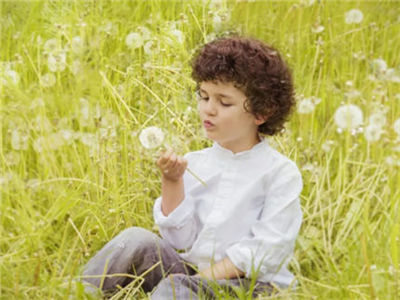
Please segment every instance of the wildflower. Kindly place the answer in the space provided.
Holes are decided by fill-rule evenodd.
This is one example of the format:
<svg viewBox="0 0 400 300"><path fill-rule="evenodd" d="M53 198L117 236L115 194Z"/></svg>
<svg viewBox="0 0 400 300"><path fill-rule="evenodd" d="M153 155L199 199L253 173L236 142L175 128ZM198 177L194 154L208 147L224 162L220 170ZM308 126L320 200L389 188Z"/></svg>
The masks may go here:
<svg viewBox="0 0 400 300"><path fill-rule="evenodd" d="M33 147L36 152L41 153L43 152L43 147L45 142L45 138L42 136L35 139L35 141L33 143Z"/></svg>
<svg viewBox="0 0 400 300"><path fill-rule="evenodd" d="M379 140L383 132L382 128L378 125L374 124L369 124L365 129L365 130L364 134L367 141L370 142L375 142Z"/></svg>
<svg viewBox="0 0 400 300"><path fill-rule="evenodd" d="M172 28L171 33L180 44L182 44L184 41L184 37L183 32L177 29L173 29Z"/></svg>
<svg viewBox="0 0 400 300"><path fill-rule="evenodd" d="M103 25L99 27L99 31L105 32L106 34L111 35L116 33L116 29L111 21L106 22L104 25Z"/></svg>
<svg viewBox="0 0 400 300"><path fill-rule="evenodd" d="M77 75L81 70L81 64L79 60L74 60L70 66L70 70L73 75Z"/></svg>
<svg viewBox="0 0 400 300"><path fill-rule="evenodd" d="M48 136L47 141L48 145L50 149L56 150L63 146L65 143L65 142L62 135L61 134L57 132L58 133L53 133Z"/></svg>
<svg viewBox="0 0 400 300"><path fill-rule="evenodd" d="M11 147L15 150L27 150L28 146L28 139L29 139L28 135L21 135L20 131L16 129L14 129L11 134Z"/></svg>
<svg viewBox="0 0 400 300"><path fill-rule="evenodd" d="M154 41L150 40L151 41L147 41L144 46L144 51L147 55L151 55L154 49L155 51L156 47L156 43L155 45Z"/></svg>
<svg viewBox="0 0 400 300"><path fill-rule="evenodd" d="M400 137L400 118L396 120L393 125L394 130L398 136L399 139Z"/></svg>
<svg viewBox="0 0 400 300"><path fill-rule="evenodd" d="M11 83L12 84L16 85L18 84L20 80L20 76L19 75L16 71L9 69L8 69L4 71L4 76L3 81L2 79L4 85Z"/></svg>
<svg viewBox="0 0 400 300"><path fill-rule="evenodd" d="M361 95L360 91L356 90L351 90L351 91L344 93L344 96L348 98L348 99L352 99L360 97Z"/></svg>
<svg viewBox="0 0 400 300"><path fill-rule="evenodd" d="M138 30L140 33L144 41L151 39L152 35L150 30L145 26L140 26L139 25Z"/></svg>
<svg viewBox="0 0 400 300"><path fill-rule="evenodd" d="M369 123L376 126L381 127L383 127L386 123L386 117L383 112L377 112L373 114L369 117Z"/></svg>
<svg viewBox="0 0 400 300"><path fill-rule="evenodd" d="M325 26L319 25L314 25L311 29L312 32L315 33L319 33L323 32L325 28L323 27Z"/></svg>
<svg viewBox="0 0 400 300"><path fill-rule="evenodd" d="M314 111L315 107L319 102L320 104L321 99L313 96L312 96L308 98L303 98L299 101L297 111L301 114L306 114L310 113Z"/></svg>
<svg viewBox="0 0 400 300"><path fill-rule="evenodd" d="M164 139L164 134L160 128L153 126L143 129L139 136L139 139L141 143L146 149L150 149L155 148L161 145Z"/></svg>
<svg viewBox="0 0 400 300"><path fill-rule="evenodd" d="M130 32L126 37L125 42L127 46L131 49L136 49L142 47L144 43L143 37L138 33L136 32Z"/></svg>
<svg viewBox="0 0 400 300"><path fill-rule="evenodd" d="M80 36L76 36L72 38L71 43L71 49L73 53L77 54L81 54L84 50L84 43L81 37Z"/></svg>
<svg viewBox="0 0 400 300"><path fill-rule="evenodd" d="M51 72L64 71L66 67L66 55L64 52L60 52L58 53L54 53L49 55L48 60L48 67Z"/></svg>
<svg viewBox="0 0 400 300"><path fill-rule="evenodd" d="M49 87L53 86L56 82L56 77L51 73L47 73L41 77L41 85L45 87Z"/></svg>
<svg viewBox="0 0 400 300"><path fill-rule="evenodd" d="M335 143L335 142L331 140L328 140L324 142L321 147L323 151L327 153L331 151L332 147Z"/></svg>
<svg viewBox="0 0 400 300"><path fill-rule="evenodd" d="M30 109L34 109L38 107L44 107L45 105L45 103L43 99L41 98L37 98L33 100L30 106Z"/></svg>
<svg viewBox="0 0 400 300"><path fill-rule="evenodd" d="M346 12L345 17L345 22L346 24L359 23L363 20L363 14L360 10L356 9L349 10L351 11Z"/></svg>
<svg viewBox="0 0 400 300"><path fill-rule="evenodd" d="M382 73L386 71L387 70L387 66L386 61L381 58L379 58L372 61L372 66L373 70L377 73Z"/></svg>
<svg viewBox="0 0 400 300"><path fill-rule="evenodd" d="M53 38L46 41L43 46L44 54L50 54L55 52L61 49L60 48L59 42L58 40Z"/></svg>
<svg viewBox="0 0 400 300"><path fill-rule="evenodd" d="M357 106L353 104L349 104L347 105L343 105L338 108L335 113L334 118L335 121L338 127L342 130L349 129L353 129L357 127L362 124L363 120L363 114L360 108Z"/></svg>

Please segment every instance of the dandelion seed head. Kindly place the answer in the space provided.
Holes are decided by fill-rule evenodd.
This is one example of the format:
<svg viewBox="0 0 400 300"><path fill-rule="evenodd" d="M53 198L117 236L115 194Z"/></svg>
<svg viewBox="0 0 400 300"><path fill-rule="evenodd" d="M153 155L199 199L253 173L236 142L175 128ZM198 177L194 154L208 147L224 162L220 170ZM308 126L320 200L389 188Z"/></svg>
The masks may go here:
<svg viewBox="0 0 400 300"><path fill-rule="evenodd" d="M393 128L395 132L398 136L399 139L400 137L400 118L399 118L394 122L393 127Z"/></svg>
<svg viewBox="0 0 400 300"><path fill-rule="evenodd" d="M387 69L387 63L381 58L379 58L372 61L372 67L374 71L378 73L382 73L386 71Z"/></svg>
<svg viewBox="0 0 400 300"><path fill-rule="evenodd" d="M44 148L45 138L43 136L39 136L41 137L36 138L33 143L33 147L36 152L38 153L42 153Z"/></svg>
<svg viewBox="0 0 400 300"><path fill-rule="evenodd" d="M28 148L29 135L22 133L18 130L14 129L11 134L11 145L12 149L17 150L27 150Z"/></svg>
<svg viewBox="0 0 400 300"><path fill-rule="evenodd" d="M181 45L184 41L184 35L182 31L177 29L172 29L171 32L172 35Z"/></svg>
<svg viewBox="0 0 400 300"><path fill-rule="evenodd" d="M363 114L361 110L357 105L351 104L346 104L348 105L343 105L339 107L336 111L334 115L334 119L336 124L340 129L344 130L349 129L353 129L361 125L363 121Z"/></svg>
<svg viewBox="0 0 400 300"><path fill-rule="evenodd" d="M143 147L147 149L152 149L157 147L161 145L164 139L164 134L163 132L160 128L153 126L146 128L142 130L139 136L139 139Z"/></svg>
<svg viewBox="0 0 400 300"><path fill-rule="evenodd" d="M351 91L344 93L344 96L349 99L352 99L360 97L361 95L360 91L356 90L351 90Z"/></svg>
<svg viewBox="0 0 400 300"><path fill-rule="evenodd" d="M320 33L324 31L325 27L321 25L315 25L317 26L313 26L311 29L312 32L315 33Z"/></svg>
<svg viewBox="0 0 400 300"><path fill-rule="evenodd" d="M357 24L362 22L363 18L363 14L360 10L356 9L353 9L345 13L345 23L348 24Z"/></svg>
<svg viewBox="0 0 400 300"><path fill-rule="evenodd" d="M382 128L381 127L376 125L377 124L370 124L365 128L364 135L367 141L370 142L375 142L379 140L383 132Z"/></svg>
<svg viewBox="0 0 400 300"><path fill-rule="evenodd" d="M144 39L143 38L139 33L135 32L130 32L126 37L125 42L127 46L131 49L136 49L142 47L144 43Z"/></svg>
<svg viewBox="0 0 400 300"><path fill-rule="evenodd" d="M64 52L61 52L57 53L53 53L48 56L48 60L47 61L49 70L52 72L57 72L57 71L61 72L65 70L66 66L66 53Z"/></svg>
<svg viewBox="0 0 400 300"><path fill-rule="evenodd" d="M326 140L322 145L321 147L323 151L327 153L331 151L334 144L335 144L334 141L330 140Z"/></svg>
<svg viewBox="0 0 400 300"><path fill-rule="evenodd" d="M386 117L384 113L382 112L377 112L370 115L369 119L369 123L372 125L376 126L381 127L385 126L386 122Z"/></svg>
<svg viewBox="0 0 400 300"><path fill-rule="evenodd" d="M70 68L71 73L76 76L81 70L82 68L81 69L81 64L79 60L77 59L73 61L69 68Z"/></svg>
<svg viewBox="0 0 400 300"><path fill-rule="evenodd" d="M61 48L59 41L57 39L53 38L48 40L44 43L43 48L44 54L50 54L59 51Z"/></svg>
<svg viewBox="0 0 400 300"><path fill-rule="evenodd" d="M84 50L84 43L83 39L79 36L76 36L72 38L71 43L71 49L73 53L77 54L81 54Z"/></svg>
<svg viewBox="0 0 400 300"><path fill-rule="evenodd" d="M12 84L14 85L18 85L20 81L20 77L18 73L16 71L9 69L8 69L4 71L3 75L3 79L2 81L4 85Z"/></svg>
<svg viewBox="0 0 400 300"><path fill-rule="evenodd" d="M56 78L53 73L45 73L41 78L41 85L44 87L49 87L53 86L56 82Z"/></svg>

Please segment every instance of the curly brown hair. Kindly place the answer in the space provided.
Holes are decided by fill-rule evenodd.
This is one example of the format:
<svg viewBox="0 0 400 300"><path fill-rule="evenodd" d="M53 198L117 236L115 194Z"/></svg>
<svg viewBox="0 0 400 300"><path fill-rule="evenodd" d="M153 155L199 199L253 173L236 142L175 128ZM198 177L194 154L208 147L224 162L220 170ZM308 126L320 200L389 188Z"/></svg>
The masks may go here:
<svg viewBox="0 0 400 300"><path fill-rule="evenodd" d="M245 110L256 116L262 117L266 117L266 122L259 126L258 132L267 135L273 135L283 130L284 126L295 105L294 89L291 71L276 49L256 39L248 37L233 36L218 38L206 44L197 50L191 62L192 68L192 78L197 82L197 90L201 82L205 81L218 82L231 82L247 96L245 103Z"/></svg>

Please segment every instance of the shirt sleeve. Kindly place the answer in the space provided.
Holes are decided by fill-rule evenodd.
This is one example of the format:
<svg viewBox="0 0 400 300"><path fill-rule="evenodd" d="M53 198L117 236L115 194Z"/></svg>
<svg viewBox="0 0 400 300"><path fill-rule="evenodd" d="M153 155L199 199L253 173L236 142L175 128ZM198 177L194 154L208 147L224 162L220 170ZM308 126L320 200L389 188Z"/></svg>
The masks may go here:
<svg viewBox="0 0 400 300"><path fill-rule="evenodd" d="M251 228L251 234L245 237L227 249L226 253L236 267L244 272L248 278L255 274L258 277L262 277L267 280L273 280L273 275L277 273L281 268L286 266L293 253L295 241L301 225L302 219L302 214L299 197L303 186L301 175L296 165L292 162L287 162L268 184L263 211L259 219L255 222Z"/></svg>
<svg viewBox="0 0 400 300"><path fill-rule="evenodd" d="M157 198L153 207L153 215L156 225L158 225L161 236L168 241L170 245L177 249L187 249L192 245L197 236L199 224L194 211L195 207L193 198L188 194L188 182L190 179L185 171L184 178L184 184L185 196L181 203L167 216L164 215L161 209L162 197Z"/></svg>

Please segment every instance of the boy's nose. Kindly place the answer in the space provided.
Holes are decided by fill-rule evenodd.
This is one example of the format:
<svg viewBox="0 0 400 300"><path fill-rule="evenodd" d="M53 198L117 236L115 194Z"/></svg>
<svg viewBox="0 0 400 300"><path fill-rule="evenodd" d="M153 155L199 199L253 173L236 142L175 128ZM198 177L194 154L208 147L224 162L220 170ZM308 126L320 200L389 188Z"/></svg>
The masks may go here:
<svg viewBox="0 0 400 300"><path fill-rule="evenodd" d="M206 114L211 115L215 115L217 111L216 109L216 105L210 98L205 104L204 111Z"/></svg>

